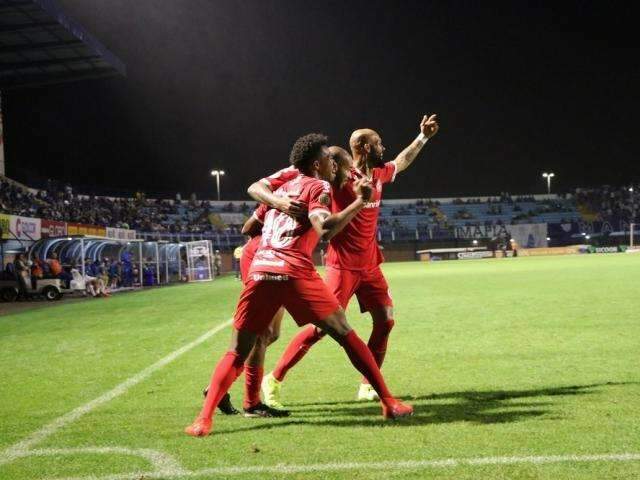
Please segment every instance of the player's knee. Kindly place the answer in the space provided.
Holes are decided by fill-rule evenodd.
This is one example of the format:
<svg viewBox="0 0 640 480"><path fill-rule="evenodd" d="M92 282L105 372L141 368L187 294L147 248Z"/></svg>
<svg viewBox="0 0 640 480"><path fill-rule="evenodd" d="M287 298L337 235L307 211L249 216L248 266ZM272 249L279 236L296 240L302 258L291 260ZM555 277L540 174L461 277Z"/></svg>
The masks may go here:
<svg viewBox="0 0 640 480"><path fill-rule="evenodd" d="M333 337L340 337L346 335L351 329L346 320L346 317L344 312L341 308L328 317L319 322L316 326L320 328L323 332L332 336Z"/></svg>
<svg viewBox="0 0 640 480"><path fill-rule="evenodd" d="M246 359L256 343L257 339L259 336L249 331L245 330L235 330L235 328L233 333L230 347L230 351L235 351L241 359Z"/></svg>
<svg viewBox="0 0 640 480"><path fill-rule="evenodd" d="M393 307L389 306L378 308L370 311L372 318L374 324L390 322L394 323L394 316Z"/></svg>
<svg viewBox="0 0 640 480"><path fill-rule="evenodd" d="M273 329L275 330L270 330L268 340L267 345L270 345L274 343L279 339L280 335L280 332L281 331Z"/></svg>
<svg viewBox="0 0 640 480"><path fill-rule="evenodd" d="M336 333L342 336L347 334L351 329L347 321L346 316L344 310L340 309L334 314L333 329Z"/></svg>
<svg viewBox="0 0 640 480"><path fill-rule="evenodd" d="M389 335L395 324L395 321L392 319L388 319L380 324L379 328L383 334L388 335Z"/></svg>
<svg viewBox="0 0 640 480"><path fill-rule="evenodd" d="M264 349L269 343L270 337L270 333L268 332L263 333L265 334L259 335L256 339L255 344L255 348L260 348Z"/></svg>

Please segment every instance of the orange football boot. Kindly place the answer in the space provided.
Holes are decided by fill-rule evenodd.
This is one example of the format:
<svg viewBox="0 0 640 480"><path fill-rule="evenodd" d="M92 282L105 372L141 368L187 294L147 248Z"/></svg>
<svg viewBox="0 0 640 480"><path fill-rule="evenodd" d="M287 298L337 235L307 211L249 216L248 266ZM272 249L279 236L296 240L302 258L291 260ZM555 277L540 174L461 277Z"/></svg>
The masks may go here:
<svg viewBox="0 0 640 480"><path fill-rule="evenodd" d="M392 419L394 420L399 418L413 415L413 408L411 405L405 404L395 399L393 403L387 404L383 404L383 415L385 419Z"/></svg>
<svg viewBox="0 0 640 480"><path fill-rule="evenodd" d="M207 436L210 432L212 428L212 419L208 419L200 417L197 417L193 423L189 426L185 428L184 432L190 436L199 437Z"/></svg>

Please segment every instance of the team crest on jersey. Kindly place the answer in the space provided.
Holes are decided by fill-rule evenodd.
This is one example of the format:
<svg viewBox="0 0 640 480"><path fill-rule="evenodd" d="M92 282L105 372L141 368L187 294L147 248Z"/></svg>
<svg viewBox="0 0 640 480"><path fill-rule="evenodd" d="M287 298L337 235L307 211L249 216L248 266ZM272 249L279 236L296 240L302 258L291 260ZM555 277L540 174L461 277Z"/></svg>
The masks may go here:
<svg viewBox="0 0 640 480"><path fill-rule="evenodd" d="M326 193L322 193L318 198L319 203L325 206L329 206L331 202L330 196Z"/></svg>

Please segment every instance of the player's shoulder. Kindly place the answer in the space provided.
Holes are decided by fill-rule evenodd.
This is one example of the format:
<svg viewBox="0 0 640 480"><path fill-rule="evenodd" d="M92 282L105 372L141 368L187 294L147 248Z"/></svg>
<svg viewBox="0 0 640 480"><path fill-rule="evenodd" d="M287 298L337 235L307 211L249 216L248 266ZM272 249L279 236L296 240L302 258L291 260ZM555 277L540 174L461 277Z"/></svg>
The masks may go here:
<svg viewBox="0 0 640 480"><path fill-rule="evenodd" d="M302 176L301 195L304 199L304 201L311 202L317 201L325 206L329 206L331 203L331 186L329 182L312 177Z"/></svg>
<svg viewBox="0 0 640 480"><path fill-rule="evenodd" d="M307 180L305 185L309 190L325 192L331 192L331 184L324 180L311 177L304 177L309 180Z"/></svg>
<svg viewBox="0 0 640 480"><path fill-rule="evenodd" d="M394 182L397 171L397 166L394 161L390 161L378 167L375 167L372 171L371 177L374 182L376 182L376 188L380 189L378 183L385 183Z"/></svg>
<svg viewBox="0 0 640 480"><path fill-rule="evenodd" d="M372 173L375 175L376 174L380 174L389 170L394 170L396 169L396 165L394 161L393 160L385 163L372 169Z"/></svg>
<svg viewBox="0 0 640 480"><path fill-rule="evenodd" d="M282 169L267 177L267 178L272 179L291 179L297 177L300 173L298 169L292 165Z"/></svg>

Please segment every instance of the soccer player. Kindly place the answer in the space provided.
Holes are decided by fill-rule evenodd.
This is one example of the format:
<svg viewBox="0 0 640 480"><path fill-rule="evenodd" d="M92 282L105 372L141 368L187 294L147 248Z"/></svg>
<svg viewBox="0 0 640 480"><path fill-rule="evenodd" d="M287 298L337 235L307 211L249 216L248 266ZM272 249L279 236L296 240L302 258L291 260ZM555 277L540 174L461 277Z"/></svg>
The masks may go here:
<svg viewBox="0 0 640 480"><path fill-rule="evenodd" d="M285 312L282 306L275 315L267 330L257 337L255 344L244 363L245 383L243 405L244 416L249 418L266 417L285 417L290 415L289 411L276 404L269 406L261 402L260 391L264 373L264 360L267 347L279 338L281 322ZM264 217L269 208L261 204L243 226L241 234L246 235L250 238L241 249L239 261L239 268L241 280L246 284L251 263L260 244ZM231 403L230 394L226 393L218 404L218 410L227 415L232 415L240 413ZM209 386L202 391L206 399Z"/></svg>
<svg viewBox="0 0 640 480"><path fill-rule="evenodd" d="M267 329L278 309L283 305L299 325L311 323L327 333L343 347L354 367L370 381L380 397L385 418L395 418L412 415L413 409L394 398L388 389L370 351L348 324L343 309L316 272L311 256L320 237L329 239L345 227L372 197L371 183L364 179L355 182L354 200L339 213L330 214L331 190L327 181L333 180L335 173L325 135L309 134L298 139L293 146L290 157L292 163L300 172L299 176L283 185L276 193L307 205L307 220L299 220L272 208L266 213L261 244L250 267L249 278L241 294L234 318L234 326L230 348L215 368L204 404L194 423L184 430L191 436L205 436L211 431L213 413L219 401L242 371L245 359L255 344L256 337Z"/></svg>
<svg viewBox="0 0 640 480"><path fill-rule="evenodd" d="M344 184L334 185L332 211L337 212L346 207L354 198L353 183L362 178L370 179L374 187L373 197L348 225L339 233L331 239L326 259L327 266L325 281L342 306L346 308L352 296L356 295L362 312L369 311L374 322L368 346L380 368L385 357L389 335L395 323L393 313L393 303L386 280L380 268L383 258L376 240L377 226L383 185L394 181L396 175L409 167L428 140L437 133L439 127L436 115L426 116L420 121L420 135L392 161L385 163L383 159L384 149L380 135L370 129L361 129L353 132L350 139L350 146L355 164L350 177ZM298 334L290 343L273 371L264 378L262 387L265 403L282 405L280 396L281 384L288 370L303 358L312 346L324 336L324 332L310 325ZM281 209L290 207L274 197L272 191L280 186L282 182L295 178L296 172L290 167L251 185L249 192L255 199ZM378 400L376 392L365 378L360 384L357 396L358 400ZM348 152L335 152L344 157Z"/></svg>
<svg viewBox="0 0 640 480"><path fill-rule="evenodd" d="M279 337L281 324L284 314L284 307L281 306L277 311L267 329L256 337L255 344L245 362L244 368L245 378L245 391L243 407L246 417L278 417L289 416L289 412L275 402L268 406L262 403L260 397L260 390L264 372L265 355L267 347L276 341ZM241 278L245 286L249 279L249 271L254 257L260 245L262 237L262 228L268 207L262 203L243 227L242 233L252 237L243 249L240 264Z"/></svg>
<svg viewBox="0 0 640 480"><path fill-rule="evenodd" d="M255 344L245 363L244 369L245 377L245 387L243 407L245 417L276 417L289 416L290 412L272 398L269 405L262 403L260 397L260 389L264 374L264 361L267 348L279 338L282 319L284 315L284 307L281 307L275 315L267 331L257 337ZM247 282L250 265L260 244L264 219L269 208L266 204L261 204L243 226L242 234L251 237L241 250L239 261L239 269L243 283ZM334 164L335 178L331 184L340 187L347 180L352 164L351 156L343 148L336 146L330 146L329 151ZM228 392L217 407L225 414L235 414L239 413L231 404ZM203 391L205 398L209 388Z"/></svg>

